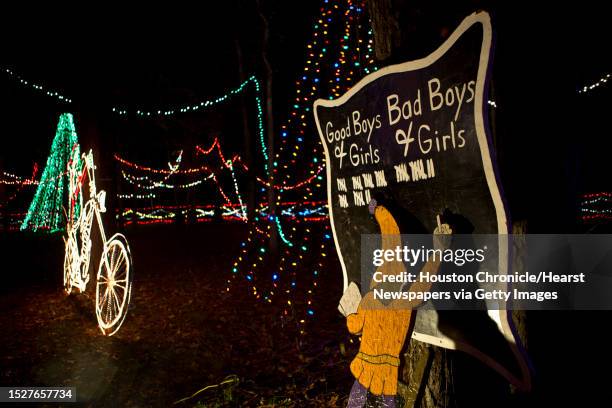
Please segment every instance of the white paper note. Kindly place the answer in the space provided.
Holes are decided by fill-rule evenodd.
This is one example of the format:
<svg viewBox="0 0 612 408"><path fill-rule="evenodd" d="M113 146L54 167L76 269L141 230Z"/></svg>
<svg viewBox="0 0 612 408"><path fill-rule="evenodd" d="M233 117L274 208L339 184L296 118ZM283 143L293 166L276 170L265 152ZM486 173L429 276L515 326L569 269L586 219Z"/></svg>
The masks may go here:
<svg viewBox="0 0 612 408"><path fill-rule="evenodd" d="M338 309L345 317L349 315L357 312L360 303L362 298L359 288L355 282L351 282L344 293L341 299L339 304Z"/></svg>

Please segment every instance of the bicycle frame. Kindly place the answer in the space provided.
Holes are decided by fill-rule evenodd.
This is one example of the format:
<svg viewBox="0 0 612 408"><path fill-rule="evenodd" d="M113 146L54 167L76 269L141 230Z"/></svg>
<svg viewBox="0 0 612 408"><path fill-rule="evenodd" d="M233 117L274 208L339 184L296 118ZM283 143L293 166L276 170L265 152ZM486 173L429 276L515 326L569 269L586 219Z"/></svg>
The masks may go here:
<svg viewBox="0 0 612 408"><path fill-rule="evenodd" d="M103 334L111 336L121 327L126 315L131 293L132 273L132 265L129 246L125 237L118 233L107 239L102 220L101 213L106 212L105 200L106 194L103 190L97 191L92 150L82 156L84 167L78 170L78 161L74 159L75 153L68 167L70 183L69 208L67 212L67 237L65 241L66 249L64 263L64 290L68 295L75 286L80 292L84 292L89 281L89 274L91 251L91 229L96 218L102 241L102 255L98 268L96 290L96 315L99 327ZM88 177L89 199L83 204L82 188L85 183L84 177ZM75 220L75 214L77 202L82 211Z"/></svg>
<svg viewBox="0 0 612 408"><path fill-rule="evenodd" d="M101 213L106 212L105 203L106 192L102 190L98 194L95 178L95 165L93 161L93 155L91 151L82 155L84 167L80 175L77 175L76 160L73 160L69 169L70 188L73 193L69 200L69 210L66 245L73 245L73 257L71 265L71 285L84 292L89 280L89 274L91 243L91 231L94 215L97 222L103 245L104 250L108 244L101 217ZM85 176L88 178L89 192L89 199L83 204L83 195L82 188ZM77 200L81 206L81 212L75 222L73 216ZM79 246L77 239L78 235L81 241Z"/></svg>

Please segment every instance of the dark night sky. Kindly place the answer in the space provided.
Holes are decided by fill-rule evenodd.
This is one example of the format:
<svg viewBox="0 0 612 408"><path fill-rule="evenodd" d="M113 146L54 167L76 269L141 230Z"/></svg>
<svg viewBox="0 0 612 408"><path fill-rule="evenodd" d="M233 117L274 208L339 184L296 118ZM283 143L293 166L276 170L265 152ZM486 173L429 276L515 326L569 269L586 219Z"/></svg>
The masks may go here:
<svg viewBox="0 0 612 408"><path fill-rule="evenodd" d="M134 133L134 127L107 123L114 117L110 110L115 105L150 109L199 101L219 95L240 83L235 41L239 40L242 47L245 74L262 76L261 47L262 34L260 18L254 1L233 0L207 3L205 8L182 9L151 6L137 10L114 9L106 8L77 14L76 10L67 11L57 8L43 16L34 16L21 12L13 12L13 18L4 17L2 32L3 63L26 78L70 95L75 102L70 108L2 77L0 83L4 91L0 101L9 123L5 134L29 134L27 144L23 139L5 142L3 150L36 149L35 153L28 152L5 158L6 167L25 173L33 157L40 161L46 156L53 134L58 113L67 109L77 113L77 130L81 138L88 138L88 129L98 126L100 119L116 133ZM285 2L263 3L271 28L271 57L275 73L275 92L278 114L283 115L297 70L304 62L303 49L309 35L313 18L318 9L318 2L311 2L298 9ZM145 133L156 127L161 137L171 129L164 142L179 145L192 142L196 132L208 127L214 132L224 126L217 123L224 112L196 117L212 124L196 130L182 140L181 134L190 133L188 128L195 125L184 121L140 121ZM228 140L227 144L236 151L240 150L242 140L239 136L237 141ZM235 139L234 132L227 130L226 139ZM209 135L204 133L198 143L206 143ZM228 121L239 122L239 116L233 116ZM96 125L87 124L93 119L97 121ZM101 135L93 135L96 141Z"/></svg>
<svg viewBox="0 0 612 408"><path fill-rule="evenodd" d="M0 21L1 61L25 77L62 91L75 98L79 133L82 140L105 141L108 150L129 150L135 160L157 154L162 156L184 144L204 143L219 129L232 150L240 152L241 137L236 129L223 128L225 122L238 123L238 117L220 112L216 119L205 115L195 121L158 121L144 125L117 125L107 113L115 103L154 108L178 102L198 101L217 94L239 83L234 40L239 38L243 47L246 74L263 72L260 55L261 23L253 0L206 2L204 7L190 9L149 4L138 9L107 5L85 10L60 7L36 14L29 10L4 11ZM523 197L535 192L538 200L560 190L612 190L601 164L607 162L607 152L602 148L610 131L606 123L611 85L582 98L576 94L576 88L597 78L610 69L608 15L597 2L533 6L532 2L472 1L452 2L417 1L406 5L409 11L400 16L404 48L397 54L402 61L425 56L443 41L444 28L451 32L466 14L479 8L491 11L495 33L494 94L499 107L497 117L500 163L506 192L516 204L519 215L532 204ZM51 99L1 77L0 81L3 128L0 166L26 175L33 160L43 161L48 152L59 112L66 109ZM310 26L319 6L319 1L290 2L277 0L263 3L271 25L271 58L275 73L275 117L282 122L297 72L304 62L303 48L311 33ZM545 202L538 211L545 211L551 202ZM147 141L152 146L135 151ZM536 169L540 176L533 179Z"/></svg>
<svg viewBox="0 0 612 408"><path fill-rule="evenodd" d="M56 9L49 15L37 18L27 15L18 15L15 20L5 18L7 24L3 28L3 61L26 76L64 90L82 103L99 104L125 101L153 105L184 101L187 93L196 98L216 94L238 83L238 73L234 41L238 38L242 45L247 73L260 72L261 22L254 1L232 0L219 2L207 2L206 8L150 7L134 10L104 8L77 16L74 10L62 16L61 9ZM310 33L310 26L319 6L316 0L298 8L280 1L264 2L263 8L271 24L272 57L279 82L288 85L303 62L302 51Z"/></svg>

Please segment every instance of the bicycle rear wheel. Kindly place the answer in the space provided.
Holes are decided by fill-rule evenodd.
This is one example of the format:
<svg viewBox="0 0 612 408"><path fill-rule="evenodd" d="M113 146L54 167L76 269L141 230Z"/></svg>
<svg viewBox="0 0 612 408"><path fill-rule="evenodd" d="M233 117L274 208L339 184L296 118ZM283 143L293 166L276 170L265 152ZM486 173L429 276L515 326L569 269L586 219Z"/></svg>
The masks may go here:
<svg viewBox="0 0 612 408"><path fill-rule="evenodd" d="M116 333L121 326L126 316L131 294L132 277L133 277L131 256L127 242L124 236L116 233L107 243L104 250L97 274L96 295L96 314L99 326L103 334L110 336Z"/></svg>

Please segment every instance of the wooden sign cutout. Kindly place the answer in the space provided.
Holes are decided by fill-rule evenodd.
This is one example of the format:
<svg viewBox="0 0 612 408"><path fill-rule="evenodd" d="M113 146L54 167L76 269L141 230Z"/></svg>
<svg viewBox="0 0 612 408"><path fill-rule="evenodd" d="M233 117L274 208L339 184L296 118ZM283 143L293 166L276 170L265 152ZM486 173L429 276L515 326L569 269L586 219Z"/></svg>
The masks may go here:
<svg viewBox="0 0 612 408"><path fill-rule="evenodd" d="M315 120L325 150L329 212L334 239L343 272L344 290L352 282L360 282L360 235L379 233L377 226L368 213L368 204L375 195L382 195L402 208L414 221L410 230L401 230L403 234L433 233L438 215L446 210L466 227L456 233L493 234L509 234L508 221L497 179L485 126L486 92L492 37L490 18L487 12L478 12L467 17L444 43L430 55L422 59L386 67L367 76L337 100L317 100L314 105ZM489 310L485 313L419 310L412 338L446 348L466 351L489 365L520 389L530 389L531 381L527 360L512 322L511 311ZM509 263L507 245L499 245L499 274L507 274Z"/></svg>

